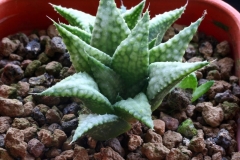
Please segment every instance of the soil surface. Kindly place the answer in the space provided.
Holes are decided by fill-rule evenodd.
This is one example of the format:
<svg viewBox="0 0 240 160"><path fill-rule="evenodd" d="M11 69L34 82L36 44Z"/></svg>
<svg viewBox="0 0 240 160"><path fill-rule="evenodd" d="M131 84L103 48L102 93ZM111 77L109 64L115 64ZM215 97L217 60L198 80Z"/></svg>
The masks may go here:
<svg viewBox="0 0 240 160"><path fill-rule="evenodd" d="M30 35L19 33L3 38L0 42L0 72L1 76L0 87L0 159L7 160L19 159L26 160L38 160L42 159L57 160L121 160L125 159L130 160L159 160L163 159L172 160L190 160L240 160L240 152L237 152L237 145L236 136L237 124L235 120L239 111L240 88L238 84L239 78L233 75L234 61L230 56L231 52L230 47L227 41L219 42L212 37L199 33L196 34L186 50L183 61L191 62L207 60L212 63L206 67L196 72L197 77L200 85L209 80L214 80L214 84L209 91L195 102L191 103L191 90L175 89L167 95L162 104L153 114L154 124L154 130L150 129L138 122L133 123L131 130L115 138L104 141L97 141L88 136L84 136L74 143L70 144L74 132L78 124L78 112L86 112L84 107L80 100L76 98L66 98L30 95L30 93L38 93L55 84L64 78L75 73L75 71L70 61L70 57L65 45L54 26L50 25L47 30L41 30ZM184 26L174 24L167 32L163 40L166 41L180 31Z"/></svg>

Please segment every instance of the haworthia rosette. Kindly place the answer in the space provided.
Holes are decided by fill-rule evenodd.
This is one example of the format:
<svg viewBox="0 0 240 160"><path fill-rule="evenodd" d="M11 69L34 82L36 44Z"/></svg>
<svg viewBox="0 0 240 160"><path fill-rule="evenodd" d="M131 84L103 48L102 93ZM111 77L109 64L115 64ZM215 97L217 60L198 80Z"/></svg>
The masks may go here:
<svg viewBox="0 0 240 160"><path fill-rule="evenodd" d="M121 43L116 50L116 51L113 56L112 61L112 68L123 78L126 83L127 86L131 86L137 83L145 78L147 74L149 62L148 47L148 23L150 18L148 12L146 12L137 24L133 29L130 35L123 41Z"/></svg>
<svg viewBox="0 0 240 160"><path fill-rule="evenodd" d="M128 10L122 14L123 17L129 28L129 29L133 29L134 28L138 21L141 17L142 12L145 5L145 0L144 0L137 5Z"/></svg>
<svg viewBox="0 0 240 160"><path fill-rule="evenodd" d="M96 48L102 51L111 56L112 56L116 49L123 40L127 37L130 32L130 31L128 27L120 13L115 4L114 0L100 0L99 8L98 9L95 22L93 31L92 32L91 45Z"/></svg>
<svg viewBox="0 0 240 160"><path fill-rule="evenodd" d="M163 62L166 61L181 61L184 51L204 16L174 37L165 43L161 44L163 35L173 22L181 16L187 5L178 9L158 15L151 20L149 14L148 10L141 16L143 8L145 4L145 0L129 10L121 10L117 8L114 0L100 0L98 11L96 17L90 15L79 11L58 6L53 6L59 13L67 19L71 25L59 24L54 22L70 53L71 60L75 69L78 73L63 80L39 95L68 96L79 97L83 102L92 112L98 114L80 115L79 125L74 135L73 142L85 133L97 140L104 140L115 137L130 129L130 124L126 121L139 120L150 128L153 128L153 122L151 118L151 112L157 108L166 94L174 88L180 81L188 83L189 78L183 79L196 70L208 64L208 62L185 63L177 62ZM185 87L189 85L179 83ZM189 86L194 88L196 86Z"/></svg>
<svg viewBox="0 0 240 160"><path fill-rule="evenodd" d="M181 7L181 8L166 12L162 14L157 15L153 18L150 20L149 29L149 41L150 41L158 36L159 41L161 41L162 38L165 33L170 26L179 18L180 18L184 11L187 5L187 3L185 6Z"/></svg>
<svg viewBox="0 0 240 160"><path fill-rule="evenodd" d="M106 96L109 100L111 103L116 102L117 97L120 93L122 91L122 87L123 87L121 82L122 82L119 76L110 68L106 66L99 61L92 57L89 57L89 64L90 64L93 75L94 78L97 83L102 94Z"/></svg>
<svg viewBox="0 0 240 160"><path fill-rule="evenodd" d="M95 19L95 17L89 14L71 8L67 8L51 4L56 11L68 21L71 25L76 26L90 33L91 33L91 29L94 23Z"/></svg>
<svg viewBox="0 0 240 160"><path fill-rule="evenodd" d="M91 36L91 34L75 26L67 25L62 23L58 24L73 34L77 36L81 39L88 44L90 44Z"/></svg>
<svg viewBox="0 0 240 160"><path fill-rule="evenodd" d="M55 85L39 94L38 95L56 96L65 97L77 97L81 99L87 108L88 108L94 113L102 114L109 113L114 113L114 111L112 106L108 99L99 92L98 87L94 80L86 73L80 73L82 72L75 74L72 76L70 76L59 82Z"/></svg>
<svg viewBox="0 0 240 160"><path fill-rule="evenodd" d="M91 74L91 68L88 63L88 57L89 55L92 56L100 61L104 64L106 65L110 65L111 61L111 57L103 52L91 46L82 40L77 36L73 34L58 24L54 22L55 25L57 29L62 37L65 44L70 53L71 57L71 60L76 71L81 72L79 71L84 71L90 74Z"/></svg>
<svg viewBox="0 0 240 160"><path fill-rule="evenodd" d="M147 90L147 95L150 100L151 106L152 106L152 110L155 110L161 103L163 99L169 92L173 88L184 78L191 73L198 69L199 69L208 64L208 62L199 62L191 63L171 62L156 62L149 65L149 82Z"/></svg>
<svg viewBox="0 0 240 160"><path fill-rule="evenodd" d="M185 28L172 38L167 41L167 42L159 44L159 45L149 50L149 55L150 63L157 62L177 61L181 61L187 47L189 43L192 39L198 28L206 13L205 11L203 15L203 16L189 26Z"/></svg>
<svg viewBox="0 0 240 160"><path fill-rule="evenodd" d="M129 98L126 100L122 100L118 102L113 105L116 115L119 115L117 116L121 117L127 121L135 121L136 118L138 120L150 128L153 129L153 122L151 116L151 107L145 94L144 93L140 93L137 95L132 99L133 98Z"/></svg>
<svg viewBox="0 0 240 160"><path fill-rule="evenodd" d="M123 133L131 128L130 124L125 121L117 116L115 115L108 114L100 115L92 114L86 115L84 114L79 116L79 123L77 128L74 134L72 141L73 142L77 140L79 138L85 133L87 134L96 140L105 140L116 137L122 133Z"/></svg>

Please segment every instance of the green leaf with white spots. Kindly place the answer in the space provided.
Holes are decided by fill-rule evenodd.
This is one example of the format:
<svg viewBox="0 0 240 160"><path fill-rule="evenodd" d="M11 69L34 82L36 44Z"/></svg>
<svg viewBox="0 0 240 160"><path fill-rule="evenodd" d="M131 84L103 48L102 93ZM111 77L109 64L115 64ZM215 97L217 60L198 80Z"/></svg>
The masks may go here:
<svg viewBox="0 0 240 160"><path fill-rule="evenodd" d="M192 73L190 74L181 81L177 86L178 88L187 89L192 89L193 91L197 88L198 82L197 78L195 73Z"/></svg>
<svg viewBox="0 0 240 160"><path fill-rule="evenodd" d="M103 52L97 49L92 47L82 40L77 36L73 34L55 22L54 23L54 24L62 37L65 44L71 56L70 57L74 67L78 73L79 72L82 71L91 74L91 68L88 63L88 57L89 55L97 59L107 66L110 65L111 61L111 57Z"/></svg>
<svg viewBox="0 0 240 160"><path fill-rule="evenodd" d="M89 57L89 64L90 64L93 75L94 78L97 83L102 94L108 98L111 103L115 103L118 95L122 92L122 84L119 75L118 75L110 68L106 66L99 61L92 57Z"/></svg>
<svg viewBox="0 0 240 160"><path fill-rule="evenodd" d="M73 34L77 36L81 39L88 44L90 44L91 36L91 34L79 28L74 26L68 25L62 23L58 24Z"/></svg>
<svg viewBox="0 0 240 160"><path fill-rule="evenodd" d="M134 28L138 21L141 17L142 12L145 5L145 0L144 0L137 5L128 10L122 14L123 17L129 28L130 29L132 30Z"/></svg>
<svg viewBox="0 0 240 160"><path fill-rule="evenodd" d="M207 65L209 63L207 62L199 62L191 63L171 62L156 62L149 65L149 82L147 90L147 95L150 100L150 104L151 104L153 110L157 109L158 107L161 103L163 99L169 92L171 90L183 79L188 75L196 70L201 68Z"/></svg>
<svg viewBox="0 0 240 160"><path fill-rule="evenodd" d="M186 27L182 30L176 35L172 38L167 41L167 42L159 44L159 45L149 50L149 55L150 63L157 62L177 61L182 61L182 58L189 43L192 39L198 28L206 13L207 12L205 12L202 17L197 20L197 21L193 23L192 22L190 26Z"/></svg>
<svg viewBox="0 0 240 160"><path fill-rule="evenodd" d="M180 18L182 14L183 14L185 9L187 5L186 3L186 5L178 9L177 9L157 15L153 18L150 20L149 29L149 41L150 41L158 36L158 38L160 42L163 37L168 28L179 18Z"/></svg>
<svg viewBox="0 0 240 160"><path fill-rule="evenodd" d="M102 140L100 141L111 139L109 138L113 138L123 133L131 128L131 125L122 119L115 115L108 114L100 115L93 114L85 115L85 114L79 116L79 123L77 128L75 132L71 143L75 141L79 138L84 134L86 134L90 136L94 139L97 140Z"/></svg>
<svg viewBox="0 0 240 160"><path fill-rule="evenodd" d="M116 115L117 115L125 120L129 122L134 121L137 119L138 120L143 123L150 128L153 129L153 122L151 116L152 112L151 111L151 107L145 94L144 93L140 93L137 95L132 99L133 98L129 98L126 100L122 100L118 102L113 105L115 112L116 110Z"/></svg>
<svg viewBox="0 0 240 160"><path fill-rule="evenodd" d="M91 46L92 46L102 51L111 56L112 56L116 49L123 40L130 34L130 30L124 20L116 6L114 0L100 0L99 8L98 9L94 26L93 33L92 31Z"/></svg>
<svg viewBox="0 0 240 160"><path fill-rule="evenodd" d="M214 83L214 81L209 81L196 88L192 95L192 99L191 102L194 102L195 101L208 91Z"/></svg>
<svg viewBox="0 0 240 160"><path fill-rule="evenodd" d="M113 107L106 97L102 95L99 91L98 87L94 80L86 73L80 73L82 72L70 76L59 82L55 85L51 87L39 94L38 95L56 96L65 97L75 97L80 98L84 105L88 108L94 113L102 114L109 113L109 114L114 113Z"/></svg>
<svg viewBox="0 0 240 160"><path fill-rule="evenodd" d="M116 51L113 56L112 63L112 67L123 79L126 83L127 86L131 86L146 78L149 64L148 43L148 28L149 16L149 12L146 12L143 16L142 18L133 29L130 35L120 44L116 50Z"/></svg>
<svg viewBox="0 0 240 160"><path fill-rule="evenodd" d="M71 8L67 8L51 4L55 10L69 22L72 26L76 26L84 30L89 33L91 33L91 29L93 26L95 19L95 17L89 14Z"/></svg>

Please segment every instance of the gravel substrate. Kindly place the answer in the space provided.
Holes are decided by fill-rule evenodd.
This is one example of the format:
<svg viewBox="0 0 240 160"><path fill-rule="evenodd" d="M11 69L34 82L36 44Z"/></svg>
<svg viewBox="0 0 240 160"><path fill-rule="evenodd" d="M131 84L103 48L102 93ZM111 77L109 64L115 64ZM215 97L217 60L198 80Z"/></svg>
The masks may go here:
<svg viewBox="0 0 240 160"><path fill-rule="evenodd" d="M239 108L240 88L238 84L239 78L233 75L234 60L228 56L231 54L230 46L227 41L217 42L213 37L207 36L202 33L196 34L187 49L184 57L184 61L193 62L207 60L212 63L206 67L196 72L199 84L203 84L208 80L215 80L214 84L209 91L196 102L192 103L190 101L191 97L188 90L175 89L166 97L161 106L153 113L154 125L154 130L149 129L141 123L137 122L133 123L131 130L115 138L104 141L96 141L90 137L84 136L74 143L70 144L74 131L78 124L78 114L88 112L79 99L75 98L64 98L32 95L28 93L38 93L53 85L66 77L75 73L75 71L71 64L69 54L61 38L53 25L50 25L47 30L41 30L35 33L28 35L20 33L3 38L0 42L0 72L1 76L0 87L0 159L7 160L17 159L28 160L52 159L59 160L120 160L124 159L131 160L159 160L163 159L172 160L240 160L240 154L237 150L236 132L237 128L236 117L239 112ZM163 40L166 41L180 31L184 26L174 24L167 32Z"/></svg>

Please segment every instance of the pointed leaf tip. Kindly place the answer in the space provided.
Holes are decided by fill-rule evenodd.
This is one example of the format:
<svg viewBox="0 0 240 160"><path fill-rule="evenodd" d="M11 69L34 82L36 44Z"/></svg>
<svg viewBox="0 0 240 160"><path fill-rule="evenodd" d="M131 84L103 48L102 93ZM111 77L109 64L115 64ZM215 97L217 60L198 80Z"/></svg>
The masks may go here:
<svg viewBox="0 0 240 160"><path fill-rule="evenodd" d="M167 41L167 42L159 44L159 45L154 47L150 50L149 51L149 55L150 63L157 62L177 61L181 61L187 47L189 43L192 39L196 32L206 13L204 12L203 16L194 22L189 25L191 26L186 27L177 34L172 38Z"/></svg>
<svg viewBox="0 0 240 160"><path fill-rule="evenodd" d="M140 18L146 1L144 0L142 1L137 5L128 10L124 13L122 15L129 28L130 29L132 30L135 26Z"/></svg>
<svg viewBox="0 0 240 160"><path fill-rule="evenodd" d="M114 104L114 108L118 116L121 117L127 121L129 121L130 122L135 120L136 119L143 123L150 128L153 129L153 122L151 116L152 112L151 111L151 107L145 94L144 93L140 93L137 95L132 99L133 98L129 98L126 100L122 100Z"/></svg>
<svg viewBox="0 0 240 160"><path fill-rule="evenodd" d="M181 17L182 13L183 14L187 4L186 5L182 7L171 11L165 12L163 14L159 14L154 17L150 20L149 33L149 41L150 41L158 36L158 41L161 42L162 40L162 38L167 30L177 19Z"/></svg>
<svg viewBox="0 0 240 160"><path fill-rule="evenodd" d="M53 7L57 13L58 13L68 21L70 25L76 26L90 33L91 33L91 29L95 20L95 17L91 15L81 11L70 8L63 7L59 5L53 5Z"/></svg>
<svg viewBox="0 0 240 160"><path fill-rule="evenodd" d="M112 56L116 49L123 40L129 35L130 31L130 30L124 20L116 6L116 4L114 0L101 0L98 9L94 26L92 34L91 42L90 44L94 47L102 51L111 56Z"/></svg>

